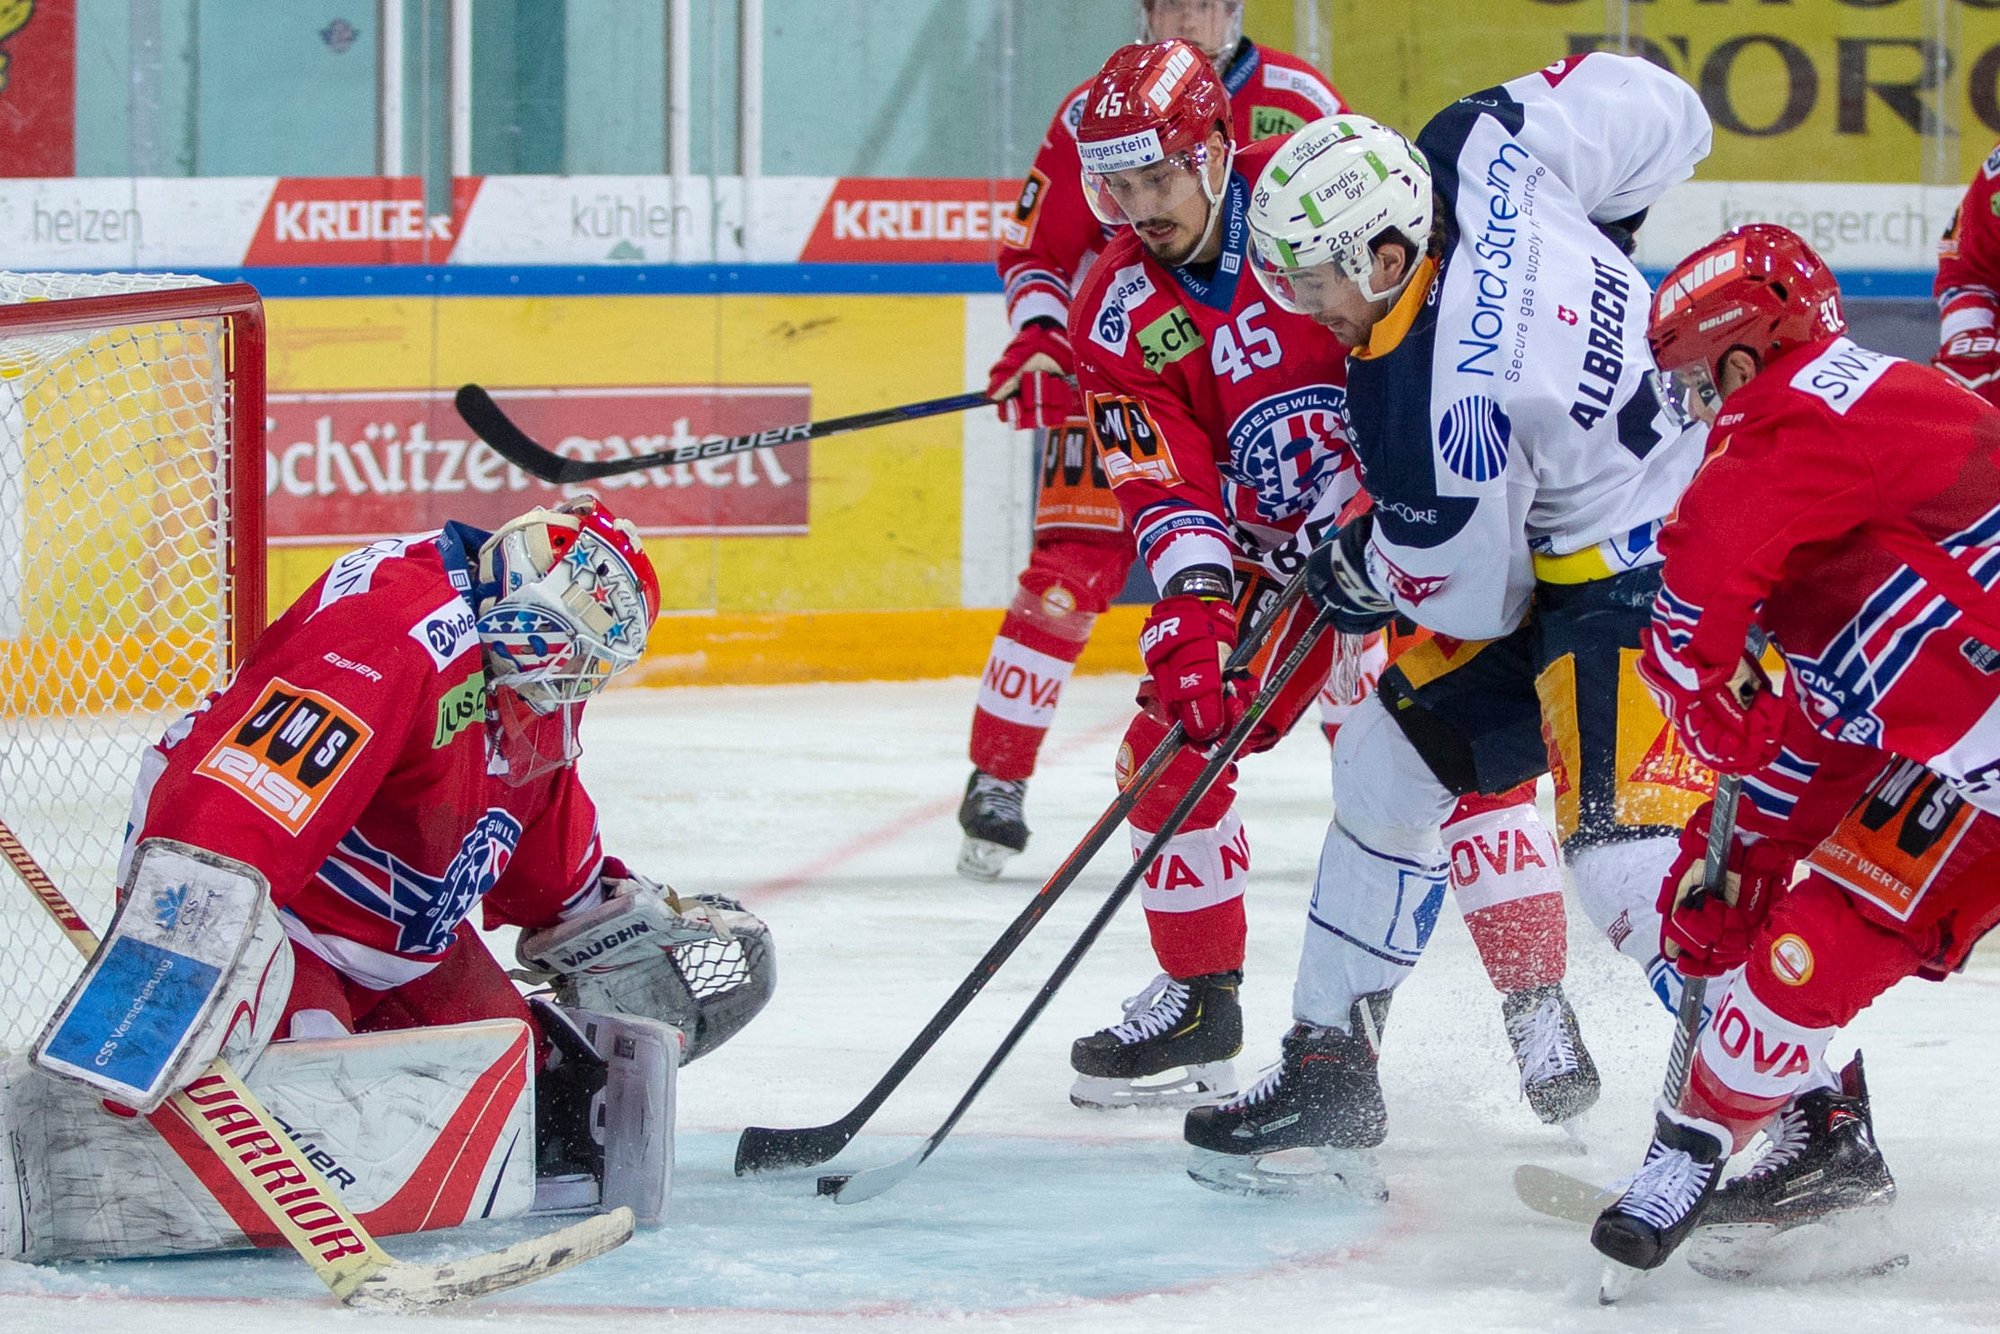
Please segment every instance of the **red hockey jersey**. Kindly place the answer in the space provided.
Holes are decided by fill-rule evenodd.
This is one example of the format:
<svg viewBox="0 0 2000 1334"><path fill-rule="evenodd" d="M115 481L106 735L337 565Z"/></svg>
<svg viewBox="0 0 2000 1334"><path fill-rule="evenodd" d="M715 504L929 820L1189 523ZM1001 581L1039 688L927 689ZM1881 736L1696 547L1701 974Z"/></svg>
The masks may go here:
<svg viewBox="0 0 2000 1334"><path fill-rule="evenodd" d="M1324 514L1345 504L1360 488L1345 415L1346 349L1323 327L1272 302L1251 271L1246 213L1251 187L1279 143L1273 140L1237 151L1221 208L1222 253L1214 265L1169 267L1152 258L1129 229L1112 243L1077 294L1070 318L1070 337L1095 445L1156 587L1193 565L1232 566L1237 551L1254 556L1281 544L1316 511Z"/></svg>
<svg viewBox="0 0 2000 1334"><path fill-rule="evenodd" d="M1005 225L998 269L1004 285L1011 326L1017 331L1033 318L1065 322L1073 291L1112 234L1093 214L1083 194L1076 133L1089 85L1088 80L1065 98L1052 120L1025 181L1013 215ZM1244 41L1221 75L1230 100L1235 141L1239 145L1290 132L1314 120L1347 109L1337 92L1307 63L1285 53Z"/></svg>
<svg viewBox="0 0 2000 1334"><path fill-rule="evenodd" d="M1939 266L1934 281L1934 294L1942 314L1941 341L1948 341L1956 334L1978 329L1992 330L2000 313L2000 210L2000 150L1997 145L1974 177L1938 246Z"/></svg>
<svg viewBox="0 0 2000 1334"><path fill-rule="evenodd" d="M173 837L243 861L265 873L291 939L366 988L387 989L427 973L450 943L455 929L483 899L489 924L547 926L595 887L602 859L594 807L571 766L512 787L488 727L482 652L474 626L471 561L486 533L454 524L439 532L377 542L341 558L265 633L229 687L175 725L148 759L132 815L135 838Z"/></svg>
<svg viewBox="0 0 2000 1334"><path fill-rule="evenodd" d="M2000 606L2000 411L1934 370L1869 351L1840 336L1794 350L1776 359L1724 403L1705 460L1659 538L1666 563L1651 645L1663 668L1688 682L1734 666L1753 620L1776 640L1807 715L1822 736L1893 752L2000 796Z"/></svg>

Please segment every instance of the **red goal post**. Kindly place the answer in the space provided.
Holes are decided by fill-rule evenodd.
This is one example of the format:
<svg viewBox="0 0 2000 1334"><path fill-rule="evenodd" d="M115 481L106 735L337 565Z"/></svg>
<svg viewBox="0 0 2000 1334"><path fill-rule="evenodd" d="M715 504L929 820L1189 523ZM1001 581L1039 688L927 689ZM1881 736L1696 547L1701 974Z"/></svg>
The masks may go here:
<svg viewBox="0 0 2000 1334"><path fill-rule="evenodd" d="M264 494L265 336L261 301L252 286L175 275L0 272L0 815L99 930L109 916L131 794L145 750L180 715L224 682L263 628L265 616ZM0 1047L19 1048L30 1040L81 963L24 892L0 888Z"/></svg>

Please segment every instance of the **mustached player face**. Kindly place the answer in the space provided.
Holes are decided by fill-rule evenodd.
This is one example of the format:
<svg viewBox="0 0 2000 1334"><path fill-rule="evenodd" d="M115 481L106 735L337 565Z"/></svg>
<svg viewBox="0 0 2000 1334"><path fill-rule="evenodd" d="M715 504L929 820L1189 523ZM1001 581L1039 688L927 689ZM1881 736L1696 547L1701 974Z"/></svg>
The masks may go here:
<svg viewBox="0 0 2000 1334"><path fill-rule="evenodd" d="M1199 245L1208 223L1210 206L1193 167L1170 161L1109 175L1107 184L1148 253L1166 265L1186 263Z"/></svg>

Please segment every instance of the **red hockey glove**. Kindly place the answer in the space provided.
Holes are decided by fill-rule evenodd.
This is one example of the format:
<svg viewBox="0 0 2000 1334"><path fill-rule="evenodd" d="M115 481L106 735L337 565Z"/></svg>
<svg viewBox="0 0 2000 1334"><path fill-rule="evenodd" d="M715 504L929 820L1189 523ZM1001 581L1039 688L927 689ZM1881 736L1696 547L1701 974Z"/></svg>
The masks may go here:
<svg viewBox="0 0 2000 1334"><path fill-rule="evenodd" d="M1720 895L1700 893L1713 803L1703 803L1681 835L1677 856L1662 884L1656 904L1662 915L1661 953L1688 977L1719 977L1747 960L1753 937L1777 899L1790 885L1798 853L1768 838L1746 845L1733 835L1726 862L1725 887Z"/></svg>
<svg viewBox="0 0 2000 1334"><path fill-rule="evenodd" d="M990 372L987 393L996 403L1001 418L1016 429L1059 426L1078 414L1080 404L1073 384L1065 377L1073 373L1073 358L1066 331L1048 320L1036 320L1017 332Z"/></svg>
<svg viewBox="0 0 2000 1334"><path fill-rule="evenodd" d="M1162 598L1153 608L1141 636L1140 647L1161 703L1194 743L1206 744L1220 737L1241 716L1255 685L1246 691L1241 677L1225 680L1222 668L1237 639L1236 607L1227 600L1183 594Z"/></svg>
<svg viewBox="0 0 2000 1334"><path fill-rule="evenodd" d="M1651 624L1643 633L1644 651L1638 661L1638 673L1691 752L1712 768L1731 774L1747 774L1768 765L1780 753L1788 707L1755 662L1742 658L1731 675L1692 668L1667 649L1660 627Z"/></svg>
<svg viewBox="0 0 2000 1334"><path fill-rule="evenodd" d="M1991 402L2000 403L2000 341L1992 327L1962 332L1946 339L1931 363L1965 387Z"/></svg>

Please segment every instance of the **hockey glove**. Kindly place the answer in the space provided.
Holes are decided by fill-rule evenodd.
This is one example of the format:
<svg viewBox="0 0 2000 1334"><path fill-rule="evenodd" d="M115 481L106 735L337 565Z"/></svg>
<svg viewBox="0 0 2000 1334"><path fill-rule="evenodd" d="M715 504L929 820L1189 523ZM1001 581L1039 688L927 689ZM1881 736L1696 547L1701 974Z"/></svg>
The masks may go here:
<svg viewBox="0 0 2000 1334"><path fill-rule="evenodd" d="M1255 689L1253 681L1246 690L1242 677L1225 678L1222 667L1237 640L1237 615L1234 605L1225 599L1178 593L1156 602L1141 635L1140 646L1160 702L1193 742L1205 745L1220 737L1239 718Z"/></svg>
<svg viewBox="0 0 2000 1334"><path fill-rule="evenodd" d="M1638 674L1690 750L1702 762L1723 773L1748 774L1766 766L1780 754L1788 707L1756 662L1744 657L1730 673L1692 667L1669 650L1657 623L1642 631L1644 650L1637 663Z"/></svg>
<svg viewBox="0 0 2000 1334"><path fill-rule="evenodd" d="M1375 587L1366 566L1366 553L1373 526L1373 511L1366 512L1349 521L1324 543L1312 551L1307 558L1307 594L1317 606L1330 614L1335 627L1344 634L1365 635L1387 625L1396 612L1390 599Z"/></svg>
<svg viewBox="0 0 2000 1334"><path fill-rule="evenodd" d="M1747 844L1733 835L1727 857L1724 891L1718 895L1701 892L1713 803L1703 803L1681 835L1678 853L1662 884L1656 905L1662 914L1661 953L1687 977L1717 977L1743 964L1750 954L1752 939L1778 898L1790 885L1798 852L1767 838Z"/></svg>
<svg viewBox="0 0 2000 1334"><path fill-rule="evenodd" d="M1933 365L1963 386L1990 402L2000 404L2000 340L1992 327L1958 333L1945 341L1933 359Z"/></svg>
<svg viewBox="0 0 2000 1334"><path fill-rule="evenodd" d="M987 395L995 401L1000 417L1016 430L1059 426L1079 413L1080 405L1074 385L1067 377L1073 373L1073 357L1066 331L1049 319L1032 320L1016 334L990 371Z"/></svg>

